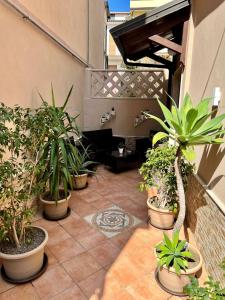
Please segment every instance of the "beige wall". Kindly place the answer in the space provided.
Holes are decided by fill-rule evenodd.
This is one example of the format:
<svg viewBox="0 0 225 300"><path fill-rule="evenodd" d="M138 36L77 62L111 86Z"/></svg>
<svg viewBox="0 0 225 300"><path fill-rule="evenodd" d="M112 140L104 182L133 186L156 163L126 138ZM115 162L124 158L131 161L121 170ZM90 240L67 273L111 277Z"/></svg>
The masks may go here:
<svg viewBox="0 0 225 300"><path fill-rule="evenodd" d="M4 4L3 0L0 3L0 67L1 76L0 85L0 101L12 105L17 103L24 106L36 107L40 104L40 100L37 94L38 89L44 97L49 97L50 93L50 84L53 83L58 103L61 104L72 84L74 85L74 90L68 107L71 112L77 113L81 113L80 121L82 125L82 114L84 90L85 65L79 62L36 28L28 21L23 18L11 8ZM104 23L104 2L100 0L94 0L95 6L90 4L90 16L91 34L90 43L88 43L88 0L67 0L65 5L65 0L21 0L20 3L24 5L29 11L63 40L86 61L88 58L88 44L90 44L90 62L95 67L103 67L104 59L103 53Z"/></svg>
<svg viewBox="0 0 225 300"><path fill-rule="evenodd" d="M186 67L186 73L184 74L183 83L184 88L183 92L188 91L196 104L202 97L211 97L213 93L213 89L217 86L221 88L222 94L222 99L219 105L218 114L225 113L225 27L224 19L225 13L225 1L221 0L194 0L192 4L192 14L189 29L188 49ZM206 184L208 184L218 198L225 204L225 192L224 188L225 184L225 146L200 147L197 149L198 153L198 174Z"/></svg>

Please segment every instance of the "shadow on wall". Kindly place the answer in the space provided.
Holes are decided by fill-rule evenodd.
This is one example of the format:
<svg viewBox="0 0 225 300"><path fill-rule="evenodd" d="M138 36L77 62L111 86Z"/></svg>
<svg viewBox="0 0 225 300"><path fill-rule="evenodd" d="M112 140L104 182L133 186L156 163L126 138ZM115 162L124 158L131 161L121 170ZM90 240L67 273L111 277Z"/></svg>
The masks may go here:
<svg viewBox="0 0 225 300"><path fill-rule="evenodd" d="M196 27L200 23L211 13L221 5L224 3L224 0L192 0L192 11L194 26Z"/></svg>
<svg viewBox="0 0 225 300"><path fill-rule="evenodd" d="M207 185L210 184L209 187L211 189L221 180L224 175L221 175L217 177L211 182L210 182L216 170L223 159L225 154L225 147L224 149L219 145L206 145L204 149L201 160L199 164L198 172L197 172Z"/></svg>

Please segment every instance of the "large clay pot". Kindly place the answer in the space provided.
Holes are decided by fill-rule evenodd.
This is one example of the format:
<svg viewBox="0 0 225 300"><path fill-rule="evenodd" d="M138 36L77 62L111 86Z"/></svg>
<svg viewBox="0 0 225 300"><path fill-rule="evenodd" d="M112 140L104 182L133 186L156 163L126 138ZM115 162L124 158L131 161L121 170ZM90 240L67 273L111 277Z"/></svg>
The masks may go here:
<svg viewBox="0 0 225 300"><path fill-rule="evenodd" d="M74 182L73 182L75 190L76 189L81 189L85 188L87 184L88 174L83 174L79 175L74 175Z"/></svg>
<svg viewBox="0 0 225 300"><path fill-rule="evenodd" d="M67 213L69 205L69 200L71 196L71 194L69 191L68 194L67 198L62 199L57 201L58 202L54 201L45 200L45 194L41 195L40 198L40 199L43 204L43 210L46 217L52 220L56 220L61 218L65 216Z"/></svg>
<svg viewBox="0 0 225 300"><path fill-rule="evenodd" d="M150 204L150 198L148 198L147 203L148 209L148 213L150 224L160 229L170 229L173 227L175 218L175 214L171 211L169 210L156 208L156 207Z"/></svg>
<svg viewBox="0 0 225 300"><path fill-rule="evenodd" d="M44 255L44 248L47 243L48 239L48 235L47 231L43 228L37 226L33 226L31 227L36 227L41 229L45 234L45 238L43 242L36 248L28 252L20 254L7 254L0 252L0 258L2 259L2 263L4 267L5 272L8 277L16 281L20 281L28 279L38 273L41 269L43 265Z"/></svg>
<svg viewBox="0 0 225 300"><path fill-rule="evenodd" d="M171 268L169 269L165 266L159 268L157 274L159 282L166 291L172 293L170 294L184 295L183 288L188 284L190 284L190 276L194 276L201 270L202 266L202 257L200 253L197 248L196 248L190 244L188 246L188 250L195 254L199 259L199 263L195 267L191 268L191 267L185 271L181 270L181 274L180 275L176 274L175 269ZM156 249L155 251L155 256L156 254Z"/></svg>

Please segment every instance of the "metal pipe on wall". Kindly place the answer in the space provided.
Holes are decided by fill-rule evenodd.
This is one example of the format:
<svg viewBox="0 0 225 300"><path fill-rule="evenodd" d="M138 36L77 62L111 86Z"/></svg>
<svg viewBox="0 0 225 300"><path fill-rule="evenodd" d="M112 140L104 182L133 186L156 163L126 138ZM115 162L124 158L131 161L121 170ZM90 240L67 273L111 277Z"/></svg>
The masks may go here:
<svg viewBox="0 0 225 300"><path fill-rule="evenodd" d="M23 18L27 20L53 41L59 46L63 49L79 62L87 67L90 67L89 63L82 58L79 54L74 51L71 47L52 31L36 17L21 4L17 0L11 1L13 0L0 0L3 2L7 5L9 6L22 16Z"/></svg>

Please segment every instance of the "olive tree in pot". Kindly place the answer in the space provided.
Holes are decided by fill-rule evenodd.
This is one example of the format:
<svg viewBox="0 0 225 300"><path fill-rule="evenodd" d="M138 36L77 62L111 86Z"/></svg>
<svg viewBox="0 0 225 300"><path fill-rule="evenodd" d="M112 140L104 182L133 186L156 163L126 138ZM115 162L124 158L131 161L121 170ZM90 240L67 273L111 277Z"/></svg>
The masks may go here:
<svg viewBox="0 0 225 300"><path fill-rule="evenodd" d="M91 174L95 174L95 171L90 170L90 168L96 163L93 161L89 160L88 148L84 148L84 146L80 144L80 149L77 148L70 144L68 146L68 156L70 167L70 171L72 178L72 188L78 190L87 187L88 175Z"/></svg>
<svg viewBox="0 0 225 300"><path fill-rule="evenodd" d="M179 208L179 212L177 220L174 227L174 232L178 231L179 232L184 222L186 210L184 186L182 181L181 164L182 157L190 161L195 159L195 155L194 146L198 145L215 144L221 144L224 142L222 136L225 132L223 128L222 122L225 118L225 114L216 117L211 119L211 117L215 112L210 110L209 106L212 99L206 99L202 100L194 107L189 95L187 93L180 108L178 108L174 100L171 98L172 103L171 112L162 102L158 101L165 118L165 122L159 118L150 114L146 114L146 116L157 121L163 128L166 132L160 132L155 135L153 139L153 144L166 137L168 137L173 140L177 148L176 153L176 158L174 164L178 192ZM200 262L202 259L199 252ZM177 261L178 265L179 261Z"/></svg>
<svg viewBox="0 0 225 300"><path fill-rule="evenodd" d="M44 217L51 220L58 220L66 217L69 213L69 201L71 194L68 189L68 184L72 185L69 167L69 157L67 153L67 148L69 144L71 149L76 147L70 142L70 135L80 135L79 129L76 123L77 116L73 117L65 110L73 88L72 86L62 107L56 107L54 93L52 87L52 105L50 105L45 101L41 95L40 96L44 104L39 108L36 111L32 126L32 134L39 140L40 150L41 151L39 159L40 164L43 166L37 177L45 183L45 192L40 197L41 202L43 203Z"/></svg>
<svg viewBox="0 0 225 300"><path fill-rule="evenodd" d="M17 106L13 108L6 107L4 104L0 104L0 199L1 203L0 208L0 257L3 263L2 272L3 277L8 281L18 283L30 281L40 275L44 270L48 261L44 258L44 248L48 239L48 235L45 229L35 226L31 226L31 222L34 211L33 202L34 197L38 194L41 188L41 182L36 180L36 175L40 167L38 159L39 154L37 146L30 135L29 128L30 111Z"/></svg>
<svg viewBox="0 0 225 300"><path fill-rule="evenodd" d="M142 192L145 188L148 192L148 198L147 203L150 224L161 229L169 229L173 227L175 218L178 210L178 202L176 178L174 167L174 163L176 156L176 147L164 144L163 146L148 150L146 156L146 161L142 165L139 171L142 176L144 181L140 183L140 189ZM187 180L187 176L192 172L193 168L192 164L188 163L183 158L181 161L181 169L183 181L186 187Z"/></svg>

